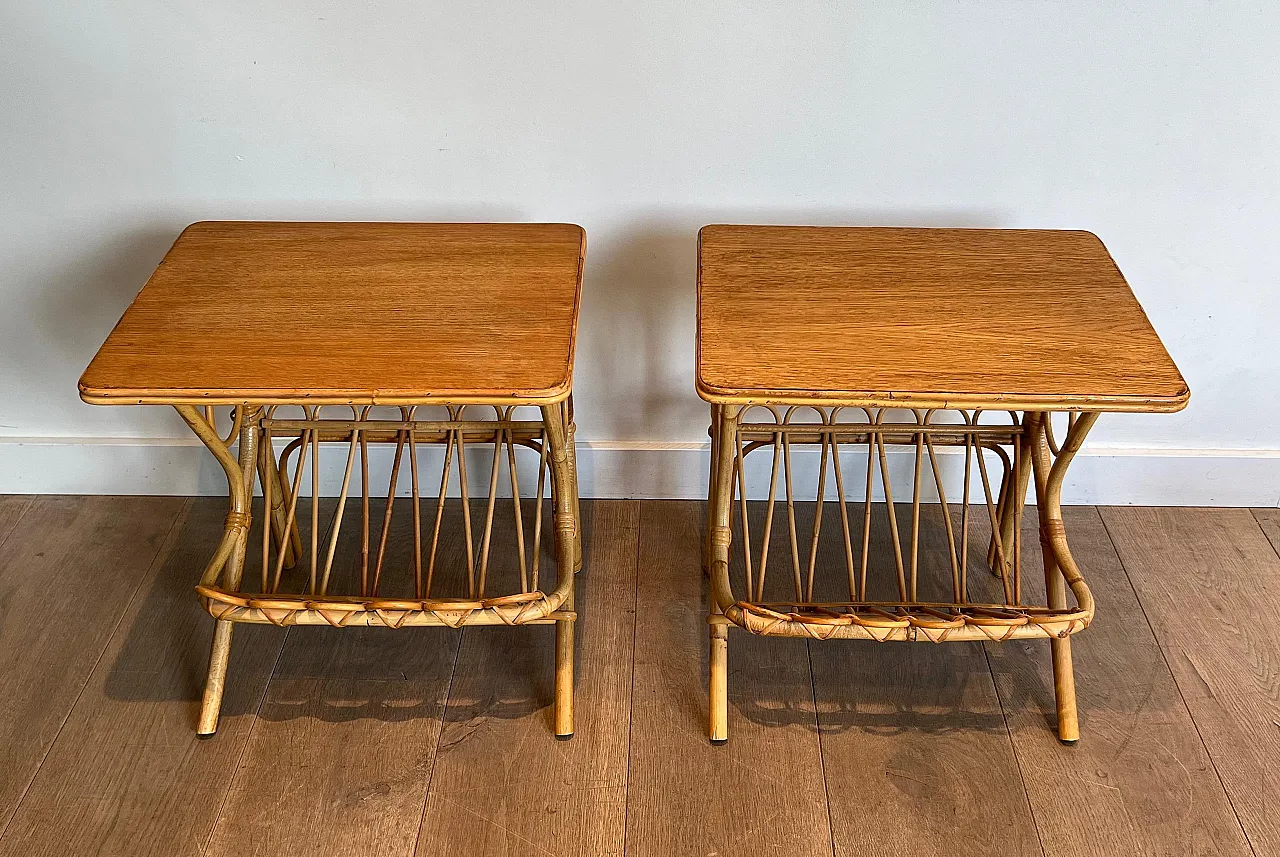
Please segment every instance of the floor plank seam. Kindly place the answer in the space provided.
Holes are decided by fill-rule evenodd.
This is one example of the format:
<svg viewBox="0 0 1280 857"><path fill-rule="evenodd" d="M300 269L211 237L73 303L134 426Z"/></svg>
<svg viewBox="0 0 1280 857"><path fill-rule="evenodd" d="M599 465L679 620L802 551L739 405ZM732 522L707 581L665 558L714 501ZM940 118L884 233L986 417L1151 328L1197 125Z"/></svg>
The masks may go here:
<svg viewBox="0 0 1280 857"><path fill-rule="evenodd" d="M458 635L456 647L448 683L445 690L444 701L442 708L436 746L431 759L431 769L426 779L422 809L411 855L416 855L429 808L431 796L431 791L435 770L439 760L439 754L443 743L448 711L452 696L452 687L457 674L457 667L465 640L466 630L462 629Z"/></svg>
<svg viewBox="0 0 1280 857"><path fill-rule="evenodd" d="M1271 546L1274 553L1280 558L1280 545L1273 541L1258 517L1256 511L1250 510L1251 516L1261 531L1264 537Z"/></svg>
<svg viewBox="0 0 1280 857"><path fill-rule="evenodd" d="M1247 846L1254 857L1261 857L1251 838L1236 808L1230 792L1227 788L1216 763L1184 694L1165 648L1165 643L1156 632L1147 611L1141 595L1131 576L1108 525L1106 518L1099 507L1098 514L1118 562L1134 594L1139 609L1157 646L1166 669L1171 677L1175 688L1204 751L1205 756L1217 779ZM1256 516L1252 515L1256 523Z"/></svg>
<svg viewBox="0 0 1280 857"><path fill-rule="evenodd" d="M13 806L13 810L0 832L0 841L6 835L50 754L55 746L71 715L79 704L87 687L100 666L116 635L147 580L151 578L161 557L166 555L175 537L179 522L183 520L192 503L191 498L186 498L173 519L150 562L138 579L133 591L125 602L110 633L106 635L102 646L90 669L86 672L84 681L63 716L53 736ZM26 508L31 508L35 501ZM16 525L9 534L16 530Z"/></svg>
<svg viewBox="0 0 1280 857"><path fill-rule="evenodd" d="M24 518L35 503L35 498L33 497L26 502L18 514L9 530L0 538L0 549L4 549L12 535L18 528Z"/></svg>
<svg viewBox="0 0 1280 857"><path fill-rule="evenodd" d="M825 754L823 748L821 715L819 711L816 690L816 679L813 666L811 641L805 641L806 647L806 658L808 663L810 678L811 697L813 705L818 748L819 770L823 782L829 833L830 851L832 857L836 857L837 853L834 822L832 814L832 799L830 789L825 770Z"/></svg>
<svg viewBox="0 0 1280 857"><path fill-rule="evenodd" d="M627 713L628 719L626 779L624 786L624 809L622 854L626 855L628 838L630 830L630 790L636 690L635 684L637 640L639 625L638 617L640 578L640 559L643 539L646 503L636 499L636 531L634 555L634 582L632 609L632 636L630 702Z"/></svg>
<svg viewBox="0 0 1280 857"><path fill-rule="evenodd" d="M987 665L994 693L1000 709L1011 751L1018 769L1021 788L1028 812L1031 818L1042 857L1048 857L1040 822L1031 799L1031 794L1027 786L1027 778L1022 759L1014 740L1004 699L1000 691L999 684L996 680L995 670L991 662L988 644L984 643L982 647L984 661Z"/></svg>
<svg viewBox="0 0 1280 857"><path fill-rule="evenodd" d="M283 635L269 674L257 703L252 712L253 719L232 772L217 812L200 848L200 855L207 854L231 796L233 789L243 767L261 718L261 710L269 693L284 653L291 628L286 628Z"/></svg>

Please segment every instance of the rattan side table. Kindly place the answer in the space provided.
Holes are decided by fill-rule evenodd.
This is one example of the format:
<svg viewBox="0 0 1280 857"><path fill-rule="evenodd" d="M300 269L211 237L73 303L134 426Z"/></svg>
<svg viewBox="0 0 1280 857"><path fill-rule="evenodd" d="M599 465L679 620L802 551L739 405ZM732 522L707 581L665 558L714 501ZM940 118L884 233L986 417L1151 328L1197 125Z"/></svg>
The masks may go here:
<svg viewBox="0 0 1280 857"><path fill-rule="evenodd" d="M555 224L471 224L206 222L187 227L119 322L79 381L82 399L95 404L166 404L174 407L226 471L230 503L224 534L195 591L217 624L197 732L210 736L216 729L235 622L382 627L551 624L556 625L555 734L562 739L573 735L574 570L581 563L571 386L585 236L580 226ZM465 571L436 568L446 505L465 542ZM514 520L509 574L497 573L495 511L506 491L535 501L501 501ZM557 575L538 574L544 542L554 539ZM421 471L439 461L429 484L437 495L423 502ZM258 547L249 544L253 517L264 522ZM394 557L392 530L412 546ZM338 495L321 500L323 473ZM220 406L232 409L222 428L215 419ZM547 498L555 511L544 527Z"/></svg>
<svg viewBox="0 0 1280 857"><path fill-rule="evenodd" d="M1189 389L1102 243L1088 232L995 230L708 226L700 234L697 390L711 405L712 458L704 564L710 575L710 737L715 744L727 740L727 645L730 626L760 635L926 642L1047 638L1051 641L1059 739L1069 744L1079 740L1070 639L1094 618L1094 600L1068 546L1059 502L1066 470L1102 411L1172 412L1186 406ZM1048 603L1031 604L1023 591L1021 517L1034 480ZM800 520L794 447L817 447L816 490L805 497L836 499L839 512L823 534L823 503L815 503L810 522ZM763 522L747 513L748 455L763 448L773 456ZM946 558L932 582L921 564L922 520L931 519ZM995 574L1004 597L973 599L971 568L982 564ZM890 549L872 557L873 514L882 516ZM780 483L786 504L775 516ZM835 547L819 547L836 530Z"/></svg>

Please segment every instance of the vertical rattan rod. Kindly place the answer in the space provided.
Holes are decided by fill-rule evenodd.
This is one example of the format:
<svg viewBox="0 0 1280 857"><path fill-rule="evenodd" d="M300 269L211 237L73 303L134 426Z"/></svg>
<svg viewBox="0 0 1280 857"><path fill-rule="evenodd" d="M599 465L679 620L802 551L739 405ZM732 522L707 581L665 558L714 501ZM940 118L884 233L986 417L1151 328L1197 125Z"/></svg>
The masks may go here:
<svg viewBox="0 0 1280 857"><path fill-rule="evenodd" d="M825 485L828 462L828 442L834 442L834 436L828 432L824 432L821 436L820 470L816 496L815 512L807 571L805 599L811 602L814 598L814 581L820 532L825 496Z"/></svg>
<svg viewBox="0 0 1280 857"><path fill-rule="evenodd" d="M949 551L948 555L952 574L953 598L957 603L961 603L962 593L962 584L953 523L935 450L930 438L926 434L925 439L925 446L929 459L939 499L939 505L948 541Z"/></svg>
<svg viewBox="0 0 1280 857"><path fill-rule="evenodd" d="M287 476L287 458L295 444L299 452L298 462L292 481L285 523L287 539L291 542L296 538L298 546L297 560L301 560L301 544L296 523L297 505L301 490L301 481L304 470L305 451L313 429L306 429L301 434L298 440L287 445L281 454L281 472ZM271 592L278 591L281 576L286 560L285 554L282 550L277 555L272 581ZM282 491L285 485L290 484L288 479L281 479Z"/></svg>
<svg viewBox="0 0 1280 857"><path fill-rule="evenodd" d="M360 430L361 475L361 575L360 592L361 596L369 596L369 583L368 579L370 550L370 496L368 457L368 440L366 431ZM360 412L360 420L367 420L369 409L366 405Z"/></svg>
<svg viewBox="0 0 1280 857"><path fill-rule="evenodd" d="M533 544L531 570L531 590L538 590L541 553L542 533L542 526L544 514L544 508L545 486L547 478L548 446L545 426L541 433L539 448L538 483L534 508L535 514L533 529ZM573 477L576 479L576 470Z"/></svg>
<svg viewBox="0 0 1280 857"><path fill-rule="evenodd" d="M418 468L416 431L410 427L408 438L411 478L411 503L413 522L413 554L415 598L422 598L423 579L421 521L421 499ZM414 420L417 407L401 408L402 417L407 421Z"/></svg>
<svg viewBox="0 0 1280 857"><path fill-rule="evenodd" d="M264 430L259 449L259 478L264 490L264 507L268 515L277 550L285 552L285 566L291 569L301 556L301 545L300 536L295 532L286 538L287 527L285 525L288 494L276 464L272 434L269 430ZM264 564L264 593L266 585L266 568Z"/></svg>
<svg viewBox="0 0 1280 857"><path fill-rule="evenodd" d="M516 543L519 560L519 570L522 592L526 593L530 591L529 586L528 570L519 484L518 483L514 436L512 430L506 430L508 458L508 465L512 494ZM504 419L510 419L512 409L508 408Z"/></svg>
<svg viewBox="0 0 1280 857"><path fill-rule="evenodd" d="M792 473L792 465L789 435L784 433L782 437L784 468L784 476L789 543L793 570L793 579L796 599L800 602L804 600L795 514Z"/></svg>
<svg viewBox="0 0 1280 857"><path fill-rule="evenodd" d="M310 563L309 591L313 594L317 592L319 517L319 463L320 433L316 430L312 435L311 502ZM309 409L308 418L313 419L319 419L319 408ZM300 455L305 455L304 449Z"/></svg>
<svg viewBox="0 0 1280 857"><path fill-rule="evenodd" d="M387 497L379 539L378 550L374 568L373 581L370 594L376 595L378 591L385 558L393 512L398 476L402 463L404 447L408 434L405 430L397 432L396 448L393 459L388 488Z"/></svg>
<svg viewBox="0 0 1280 857"><path fill-rule="evenodd" d="M845 551L849 591L849 598L854 601L857 597L855 567L852 549L851 532L846 501L841 464L839 456L839 444L836 436L832 433L831 442L832 462L835 478L841 522L843 540ZM839 409L833 409L830 420L834 422Z"/></svg>
<svg viewBox="0 0 1280 857"><path fill-rule="evenodd" d="M862 543L859 564L858 592L855 600L862 601L866 599L866 587L870 548L870 543L872 520L874 479L875 469L875 445L874 436L868 439L867 448L866 478L863 517ZM869 420L873 419L871 413L866 411Z"/></svg>
<svg viewBox="0 0 1280 857"><path fill-rule="evenodd" d="M768 554L773 526L778 475L781 467L783 449L782 444L783 433L775 433L773 443L774 456L772 465L765 519L763 526L761 551L758 567L756 600L764 600L764 591ZM745 474L745 458L743 457L741 439L737 431L737 420L734 424L735 444L738 450L738 458L743 489L742 504L743 514L746 515ZM750 547L744 530L744 551L749 551Z"/></svg>
<svg viewBox="0 0 1280 857"><path fill-rule="evenodd" d="M468 587L468 598L477 598L474 547L469 489L469 482L466 465L465 433L461 430L457 431L460 498L463 516L463 532L466 551ZM450 408L451 418L456 421L461 421L467 406L460 406L455 410Z"/></svg>
<svg viewBox="0 0 1280 857"><path fill-rule="evenodd" d="M993 572L997 572L1001 580L1006 604L1013 604L1013 590L1007 554L1003 540L1000 534L1001 525L998 518L991 488L990 479L985 460L985 449L980 442L977 446L977 458L980 477L984 492L984 498L996 551L998 570L992 565Z"/></svg>
<svg viewBox="0 0 1280 857"><path fill-rule="evenodd" d="M717 483L717 469L719 462L719 450L717 439L718 405L711 403L710 408L710 422L709 429L710 445L708 485L708 498L712 487ZM708 500L705 511L702 556L702 566L704 574L710 574L711 554L711 506ZM748 582L748 592L752 591Z"/></svg>
<svg viewBox="0 0 1280 857"><path fill-rule="evenodd" d="M321 595L327 594L329 580L350 488L350 483L357 451L359 432L353 429L351 435L344 475L337 506L331 523L327 548L321 578L319 591Z"/></svg>
<svg viewBox="0 0 1280 857"><path fill-rule="evenodd" d="M446 437L446 446L444 455L439 492L437 500L427 567L424 597L429 598L431 593L437 554L452 463L453 448L457 430L450 430Z"/></svg>
<svg viewBox="0 0 1280 857"><path fill-rule="evenodd" d="M477 592L477 597L483 598L485 590L489 558L492 540L492 534L500 464L503 432L500 428L495 434L494 447L494 452L491 463L491 469L489 489L484 528L480 550L480 557ZM500 420L501 414L497 412ZM561 488L565 487L562 483Z"/></svg>
<svg viewBox="0 0 1280 857"><path fill-rule="evenodd" d="M889 530L895 562L899 594L902 600L909 600L899 531L892 491L885 444L881 433L877 432L871 437L877 450L888 518ZM878 423L884 411L879 411L876 418Z"/></svg>
<svg viewBox="0 0 1280 857"><path fill-rule="evenodd" d="M755 597L750 531L748 513L742 440L739 435L736 441L736 453L732 460L733 477L736 481L742 533L745 581L748 598ZM719 476L717 471L717 481L710 483L708 487L708 544L710 544L710 534L714 524L711 515L713 511L710 500L711 492L718 483ZM733 496L734 488L730 488L730 519L732 522ZM766 528L766 540L761 552L767 556L767 526ZM712 559L708 558L708 572L710 573Z"/></svg>
<svg viewBox="0 0 1280 857"><path fill-rule="evenodd" d="M922 431L916 435L911 525L910 560L910 600L917 601L917 591L920 526L920 512L925 433ZM913 412L918 423L923 424L924 420L923 413L917 410Z"/></svg>

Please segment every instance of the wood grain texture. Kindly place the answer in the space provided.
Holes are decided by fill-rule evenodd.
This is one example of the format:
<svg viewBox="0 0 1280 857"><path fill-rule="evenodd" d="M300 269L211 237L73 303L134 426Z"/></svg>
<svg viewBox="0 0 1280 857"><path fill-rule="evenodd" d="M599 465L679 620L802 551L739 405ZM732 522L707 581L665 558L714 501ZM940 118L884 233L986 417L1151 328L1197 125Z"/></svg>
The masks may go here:
<svg viewBox="0 0 1280 857"><path fill-rule="evenodd" d="M1162 509L1119 507L1102 509L1102 516L1113 541L1255 854L1280 854L1280 814L1275 810L1280 788L1280 626L1275 619L1280 610L1280 559L1248 509Z"/></svg>
<svg viewBox="0 0 1280 857"><path fill-rule="evenodd" d="M36 498L31 495L5 495L0 497L0 546L2 546L21 518L31 506Z"/></svg>
<svg viewBox="0 0 1280 857"><path fill-rule="evenodd" d="M200 855L220 810L284 636L277 628L241 628L233 645L231 675L218 734L212 741L199 741L192 730L201 694L213 623L193 597L192 586L208 554L221 535L227 505L220 498L195 499L176 524L151 573L120 624L32 784L0 846L0 854L31 855ZM146 516L146 509L129 510Z"/></svg>
<svg viewBox="0 0 1280 857"><path fill-rule="evenodd" d="M729 743L713 747L706 738L708 626L706 622L705 581L700 572L702 503L649 501L642 503L638 597L636 639L627 824L627 854L636 857L667 857L671 855L828 855L832 853L809 665L803 640L757 638L730 630L729 644Z"/></svg>
<svg viewBox="0 0 1280 857"><path fill-rule="evenodd" d="M1103 244L1091 233L1063 231L730 226L715 225L701 230L699 261L698 390L704 399L725 403L811 400L858 405L1177 411L1187 403L1188 388Z"/></svg>
<svg viewBox="0 0 1280 857"><path fill-rule="evenodd" d="M460 631L442 628L341 628L296 626L288 630L288 637L206 855L311 855L319 848L331 855L412 855L430 780L444 707L460 641ZM404 498L395 507L385 572L391 578L412 574L411 508ZM359 520L345 519L334 566L335 585L351 587L359 572ZM462 545L458 526L449 526L440 543L440 559L446 575L460 574ZM334 512L334 499L321 500L320 520L328 520ZM384 505L375 501L373 513L380 520Z"/></svg>
<svg viewBox="0 0 1280 857"><path fill-rule="evenodd" d="M93 403L404 403L431 398L553 402L567 396L571 377L585 235L580 227L563 224L466 224L205 222L187 227L122 318L80 380L81 397Z"/></svg>
<svg viewBox="0 0 1280 857"><path fill-rule="evenodd" d="M640 504L636 501L597 501L584 505L585 560L577 581L576 732L571 742L551 741L551 699L554 664L552 627L465 629L417 849L422 857L448 853L465 841L467 855L554 854L558 857L622 855L625 824Z"/></svg>
<svg viewBox="0 0 1280 857"><path fill-rule="evenodd" d="M1078 746L1063 748L1053 730L1055 710L1049 646L1040 640L985 645L1046 856L1107 854L1152 855L1247 855L1251 853L1222 786L1095 507L1067 507L1063 513L1072 551L1097 597L1097 614L1089 629L1072 640L1082 738ZM1041 552L1029 549L1024 556L1025 593L1031 600L1045 597ZM1024 517L1023 545L1035 546L1037 537L1034 514ZM1001 588L998 579L984 573L971 579L994 595ZM979 531L976 542L985 547L987 537Z"/></svg>
<svg viewBox="0 0 1280 857"><path fill-rule="evenodd" d="M1272 508L1257 508L1252 511L1260 526L1275 549L1280 553L1280 509Z"/></svg>
<svg viewBox="0 0 1280 857"><path fill-rule="evenodd" d="M0 831L9 825L19 804L162 545L187 500L181 498L101 497L42 497L36 500L11 530L0 559L0 671L5 691L0 697ZM17 834L4 837L5 844L18 841Z"/></svg>
<svg viewBox="0 0 1280 857"><path fill-rule="evenodd" d="M863 854L871 841L876 855L1040 855L1040 844L987 660L980 643L956 642L941 644L833 640L809 643L835 856ZM938 515L922 517L920 544L920 586L925 590L950 587L945 530ZM874 578L887 582L891 555L886 508L876 503L871 549ZM845 560L837 541L827 540L818 559L828 568L841 570ZM827 503L824 517L834 521L839 514L838 504Z"/></svg>

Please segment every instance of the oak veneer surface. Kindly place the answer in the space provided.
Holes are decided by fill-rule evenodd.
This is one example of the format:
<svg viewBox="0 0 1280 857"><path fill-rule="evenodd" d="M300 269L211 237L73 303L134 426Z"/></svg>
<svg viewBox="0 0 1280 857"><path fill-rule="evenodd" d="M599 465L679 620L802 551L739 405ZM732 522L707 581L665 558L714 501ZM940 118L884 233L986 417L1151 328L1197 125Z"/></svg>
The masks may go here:
<svg viewBox="0 0 1280 857"><path fill-rule="evenodd" d="M1177 411L1189 399L1188 387L1100 239L1081 231L792 227L714 225L701 230L699 256L698 390L709 401L733 403L811 399L854 404L1159 411Z"/></svg>
<svg viewBox="0 0 1280 857"><path fill-rule="evenodd" d="M125 313L80 380L81 397L93 403L233 403L237 401L388 404L451 396L522 401L558 400L569 392L585 238L581 227L563 224L481 224L203 222L187 227Z"/></svg>

